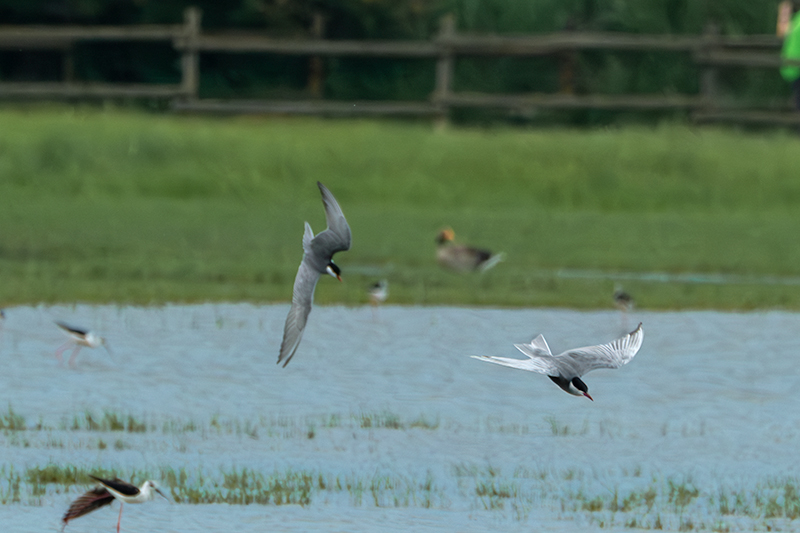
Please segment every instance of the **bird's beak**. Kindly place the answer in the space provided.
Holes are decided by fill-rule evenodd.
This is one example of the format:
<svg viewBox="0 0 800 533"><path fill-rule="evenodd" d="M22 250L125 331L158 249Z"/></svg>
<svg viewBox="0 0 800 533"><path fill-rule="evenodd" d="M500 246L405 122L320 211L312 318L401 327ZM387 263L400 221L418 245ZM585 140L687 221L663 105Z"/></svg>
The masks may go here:
<svg viewBox="0 0 800 533"><path fill-rule="evenodd" d="M326 269L329 275L333 276L341 282L342 280L341 276L334 270L329 266Z"/></svg>
<svg viewBox="0 0 800 533"><path fill-rule="evenodd" d="M154 486L155 491L160 495L166 500L171 503L171 501L159 488L155 487Z"/></svg>
<svg viewBox="0 0 800 533"><path fill-rule="evenodd" d="M590 399L592 402L593 400L593 398L587 393L589 392L584 392L583 395Z"/></svg>

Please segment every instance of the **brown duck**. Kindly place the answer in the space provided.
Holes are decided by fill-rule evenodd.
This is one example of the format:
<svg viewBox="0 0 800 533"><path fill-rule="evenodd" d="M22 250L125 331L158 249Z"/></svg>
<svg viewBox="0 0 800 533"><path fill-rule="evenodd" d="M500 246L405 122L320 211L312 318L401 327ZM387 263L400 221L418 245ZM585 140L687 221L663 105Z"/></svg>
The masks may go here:
<svg viewBox="0 0 800 533"><path fill-rule="evenodd" d="M437 245L437 261L443 267L456 271L462 272L475 271L477 270L483 272L491 268L504 259L504 253L494 254L488 250L454 243L454 232L451 228L447 228L440 231L436 239Z"/></svg>

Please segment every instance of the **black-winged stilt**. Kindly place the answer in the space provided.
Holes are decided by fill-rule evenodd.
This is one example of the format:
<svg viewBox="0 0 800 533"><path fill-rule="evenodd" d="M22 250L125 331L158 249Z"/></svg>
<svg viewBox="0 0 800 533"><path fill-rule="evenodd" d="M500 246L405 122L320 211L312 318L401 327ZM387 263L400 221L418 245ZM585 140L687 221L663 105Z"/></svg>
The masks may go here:
<svg viewBox="0 0 800 533"><path fill-rule="evenodd" d="M167 497L163 494L154 481L146 481L139 487L116 478L112 480L103 479L89 474L92 479L96 480L99 484L75 500L70 506L62 519L63 524L62 531L69 521L87 514L106 505L110 505L115 499L120 501L120 509L116 531L119 533L123 504L128 503L134 504L147 502L153 499L157 493L169 501Z"/></svg>
<svg viewBox="0 0 800 533"><path fill-rule="evenodd" d="M56 350L55 354L60 363L63 361L62 354L69 346L74 348L69 360L69 365L72 366L78 353L82 347L96 348L102 345L111 356L111 352L104 338L87 329L70 325L64 322L56 321L56 325L60 327L70 338Z"/></svg>
<svg viewBox="0 0 800 533"><path fill-rule="evenodd" d="M387 297L388 299L389 291L388 280L383 279L373 284L369 288L369 293L370 301L373 306L376 306L386 301Z"/></svg>

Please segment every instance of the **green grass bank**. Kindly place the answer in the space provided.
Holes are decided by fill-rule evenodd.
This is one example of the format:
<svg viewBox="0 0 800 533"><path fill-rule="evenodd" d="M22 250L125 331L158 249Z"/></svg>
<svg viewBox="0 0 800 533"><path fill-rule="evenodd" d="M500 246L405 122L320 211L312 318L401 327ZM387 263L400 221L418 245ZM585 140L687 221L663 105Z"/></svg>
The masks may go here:
<svg viewBox="0 0 800 533"><path fill-rule="evenodd" d="M428 124L263 117L217 118L141 114L114 109L38 107L0 110L0 305L81 301L143 304L207 301L288 301L302 250L303 221L309 221L316 233L326 227L316 180L323 181L336 195L353 230L353 250L336 256L346 283L323 279L316 293L317 303L365 303L367 285L383 276L390 281L390 303L609 308L615 279L636 296L640 307L658 309L701 308L800 308L800 252L795 244L800 210L800 138L784 132L760 133L670 125L597 130L454 129L436 132ZM435 262L435 235L442 226L453 226L458 240L506 252L507 260L485 275L459 275L441 270Z"/></svg>

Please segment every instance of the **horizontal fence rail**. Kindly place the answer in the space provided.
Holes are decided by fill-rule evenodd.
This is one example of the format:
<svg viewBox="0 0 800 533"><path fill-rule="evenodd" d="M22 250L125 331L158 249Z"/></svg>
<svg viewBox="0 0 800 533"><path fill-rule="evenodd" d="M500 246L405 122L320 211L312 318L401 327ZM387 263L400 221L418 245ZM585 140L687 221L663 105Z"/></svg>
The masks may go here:
<svg viewBox="0 0 800 533"><path fill-rule="evenodd" d="M719 95L717 77L721 68L777 69L781 66L800 63L782 60L780 56L781 39L768 35L721 37L712 25L703 35L688 36L628 34L604 32L561 32L538 35L503 36L457 33L452 16L444 17L438 34L428 41L327 40L322 38L322 22L317 20L308 39L279 39L255 32L202 33L200 10L187 8L183 24L122 27L110 26L0 26L0 50L54 50L63 53L64 80L54 82L10 82L0 80L0 98L80 99L103 98L149 98L170 100L173 110L218 113L264 113L338 115L405 115L428 116L446 120L451 110L461 108L495 108L512 112L527 112L540 109L572 110L585 109L641 111L648 110L681 110L689 112L695 121L719 121L789 125L800 124L800 114L794 111L788 101L779 107L755 108L724 101ZM562 57L588 50L685 53L700 71L699 94L627 94L621 95L556 93L492 94L452 90L455 60L466 57ZM310 57L309 92L318 97L300 100L207 99L200 96L200 53L252 53L303 56ZM435 88L426 101L333 101L322 98L319 57L349 57L433 59ZM179 84L129 84L84 82L74 79L72 49L77 42L165 42L181 55Z"/></svg>

